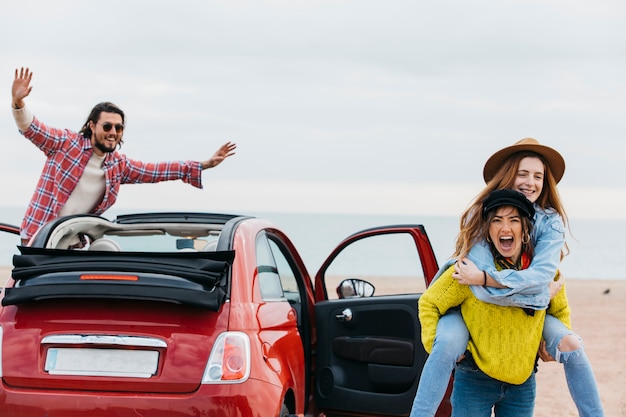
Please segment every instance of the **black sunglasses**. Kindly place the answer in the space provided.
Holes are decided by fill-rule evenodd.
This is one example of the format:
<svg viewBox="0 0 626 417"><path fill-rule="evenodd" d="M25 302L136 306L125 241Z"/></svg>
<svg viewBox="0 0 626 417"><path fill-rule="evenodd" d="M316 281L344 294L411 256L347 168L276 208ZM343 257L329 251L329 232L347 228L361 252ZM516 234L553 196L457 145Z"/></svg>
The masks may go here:
<svg viewBox="0 0 626 417"><path fill-rule="evenodd" d="M116 133L121 133L124 129L124 125L122 124L116 124L114 125L110 123L106 122L102 124L102 127L105 132L109 132L114 126L115 128Z"/></svg>

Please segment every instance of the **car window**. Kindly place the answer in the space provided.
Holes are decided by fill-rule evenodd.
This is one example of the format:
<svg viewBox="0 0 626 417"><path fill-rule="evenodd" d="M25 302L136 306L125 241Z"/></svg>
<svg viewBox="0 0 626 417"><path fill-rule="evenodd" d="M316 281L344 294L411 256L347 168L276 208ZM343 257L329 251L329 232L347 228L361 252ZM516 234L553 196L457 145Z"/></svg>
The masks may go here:
<svg viewBox="0 0 626 417"><path fill-rule="evenodd" d="M283 291L277 266L269 242L266 235L263 233L257 237L256 246L257 272L261 293L264 299L270 299L283 298Z"/></svg>
<svg viewBox="0 0 626 417"><path fill-rule="evenodd" d="M170 252L193 251L212 251L216 249L215 244L221 233L223 226L219 218L215 223L191 222L182 219L179 223L176 216L155 217L153 222L142 218L132 221L113 222L101 217L89 215L78 215L67 217L47 224L42 229L40 239L35 238L35 245L52 249L93 250L116 250L126 252ZM95 247L91 248L92 243Z"/></svg>
<svg viewBox="0 0 626 417"><path fill-rule="evenodd" d="M292 302L300 302L300 295L296 277L292 268L286 256L281 249L281 246L266 234L263 233L258 236L256 245L257 249L257 271L262 295L264 299L268 299L285 298Z"/></svg>
<svg viewBox="0 0 626 417"><path fill-rule="evenodd" d="M215 241L216 238L210 239L203 236L199 238L183 238L165 233L163 234L127 235L121 235L107 234L102 238L115 241L123 251L160 252L195 251L204 251L209 243Z"/></svg>
<svg viewBox="0 0 626 417"><path fill-rule="evenodd" d="M300 296L297 282L295 274L283 252L280 249L276 242L272 240L268 240L275 261L284 296L290 301L300 303Z"/></svg>
<svg viewBox="0 0 626 417"><path fill-rule="evenodd" d="M380 235L369 236L352 243L341 251L326 270L325 275L326 290L329 298L337 298L337 287L342 280L354 278L367 281L376 287L373 296L397 294L405 294L423 292L425 288L424 275L419 255L413 238L407 233L389 233Z"/></svg>

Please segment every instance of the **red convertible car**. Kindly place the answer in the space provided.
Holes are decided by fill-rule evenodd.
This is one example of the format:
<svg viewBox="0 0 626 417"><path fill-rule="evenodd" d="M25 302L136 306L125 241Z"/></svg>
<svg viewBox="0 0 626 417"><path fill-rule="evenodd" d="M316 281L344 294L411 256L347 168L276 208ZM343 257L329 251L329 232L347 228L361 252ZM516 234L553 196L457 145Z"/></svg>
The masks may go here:
<svg viewBox="0 0 626 417"><path fill-rule="evenodd" d="M424 228L419 225L396 225L363 230L341 241L312 280L294 245L282 230L266 220L247 216L203 213L145 213L118 216L114 221L91 215L63 217L46 225L13 258L12 270L2 291L0 313L0 417L133 416L168 417L185 416L408 416L426 355L421 343L417 307L418 297L437 271L437 262ZM438 416L449 415L449 403L443 402ZM0 229L15 234L19 229L2 224Z"/></svg>

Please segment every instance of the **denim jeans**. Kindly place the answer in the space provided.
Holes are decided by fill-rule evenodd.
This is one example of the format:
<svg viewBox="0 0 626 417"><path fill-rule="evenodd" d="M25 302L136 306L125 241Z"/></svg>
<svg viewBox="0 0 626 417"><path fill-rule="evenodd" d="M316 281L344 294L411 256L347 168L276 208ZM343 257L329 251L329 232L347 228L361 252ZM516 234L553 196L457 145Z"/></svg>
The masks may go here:
<svg viewBox="0 0 626 417"><path fill-rule="evenodd" d="M434 416L446 391L452 371L461 355L466 351L469 338L468 330L459 309L455 308L441 317L437 325L436 335L432 349L423 369L410 415L410 417L430 417Z"/></svg>
<svg viewBox="0 0 626 417"><path fill-rule="evenodd" d="M411 412L410 417L433 417L436 412L448 386L449 379L458 359L466 350L469 336L466 326L458 309L453 309L440 318L433 347L424 367L421 375L418 388ZM580 417L603 417L604 414L592 368L581 344L581 348L571 352L559 352L557 347L563 337L574 333L565 326L561 321L550 315L546 315L543 333L543 337L546 341L548 352L559 362L563 364L568 386L573 400L578 410Z"/></svg>
<svg viewBox="0 0 626 417"><path fill-rule="evenodd" d="M464 361L456 367L454 386L452 394L452 417L491 417L493 409L495 417L532 417L533 413L536 393L535 372L521 385L516 385L502 382L488 376L475 366L470 365Z"/></svg>
<svg viewBox="0 0 626 417"><path fill-rule="evenodd" d="M543 332L543 337L546 341L547 350L554 357L556 361L563 364L566 378L570 394L578 410L580 417L603 417L604 413L592 368L583 347L581 338L579 349L569 352L562 352L558 350L558 346L563 337L570 334L575 335L572 331L567 328L564 324L553 316L547 315L545 320Z"/></svg>

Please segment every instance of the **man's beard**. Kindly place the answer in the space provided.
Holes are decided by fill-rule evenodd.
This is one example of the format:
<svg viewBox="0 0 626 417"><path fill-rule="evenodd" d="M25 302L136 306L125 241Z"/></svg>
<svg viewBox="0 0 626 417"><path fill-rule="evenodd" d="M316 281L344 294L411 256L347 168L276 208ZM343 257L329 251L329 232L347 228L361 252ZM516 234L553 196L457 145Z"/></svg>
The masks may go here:
<svg viewBox="0 0 626 417"><path fill-rule="evenodd" d="M95 140L94 146L99 150L104 153L110 153L114 152L117 146L116 144L112 149L106 146L106 144L96 141Z"/></svg>

